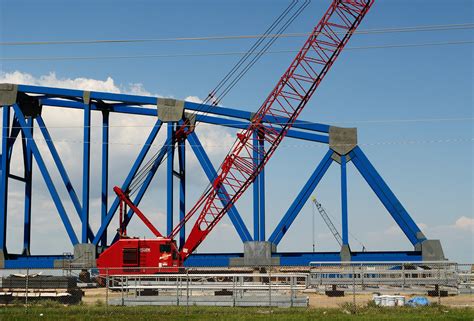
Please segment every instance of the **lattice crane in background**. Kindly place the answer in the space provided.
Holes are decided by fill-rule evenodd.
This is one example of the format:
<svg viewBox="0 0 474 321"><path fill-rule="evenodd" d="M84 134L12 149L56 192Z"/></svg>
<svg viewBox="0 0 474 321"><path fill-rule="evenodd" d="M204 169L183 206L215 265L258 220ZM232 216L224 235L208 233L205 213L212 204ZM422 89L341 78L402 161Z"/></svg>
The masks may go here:
<svg viewBox="0 0 474 321"><path fill-rule="evenodd" d="M335 227L325 210L322 206L313 195L312 200L312 201L326 224L336 240L341 247L342 247L343 243L342 238L340 234Z"/></svg>
<svg viewBox="0 0 474 321"><path fill-rule="evenodd" d="M239 199L263 169L304 108L371 7L375 0L333 0L329 7L275 87L255 114L247 128L237 134L237 138L231 150L225 158L213 182L182 220L165 239L158 231L156 240L143 240L122 238L101 254L97 261L98 267L125 266L133 266L133 262L140 260L144 264L161 268L178 268L191 255L227 212L232 205ZM196 214L197 219L184 245L179 249L174 240L183 226ZM139 211L129 199L126 192L115 186L114 190L122 201L134 211ZM148 251L137 250L135 254L131 250L126 261L124 251L139 242L146 242ZM181 139L192 129L190 123L183 123L176 133L177 139ZM265 147L254 147L251 140L255 134L265 143ZM283 118L288 119L285 123L270 123L265 121ZM157 231L150 222L143 220L152 230ZM150 274L156 271L142 271ZM126 273L117 269L117 273Z"/></svg>
<svg viewBox="0 0 474 321"><path fill-rule="evenodd" d="M326 224L336 240L341 247L343 246L343 242L342 238L340 234L334 225L328 214L322 204L318 202L315 196L312 196L312 201L315 207L320 214ZM355 239L361 246L362 248L362 252L366 252L366 248L364 244L357 238L353 235L354 234L349 233L351 237ZM313 251L315 250L314 233L314 220L313 223Z"/></svg>

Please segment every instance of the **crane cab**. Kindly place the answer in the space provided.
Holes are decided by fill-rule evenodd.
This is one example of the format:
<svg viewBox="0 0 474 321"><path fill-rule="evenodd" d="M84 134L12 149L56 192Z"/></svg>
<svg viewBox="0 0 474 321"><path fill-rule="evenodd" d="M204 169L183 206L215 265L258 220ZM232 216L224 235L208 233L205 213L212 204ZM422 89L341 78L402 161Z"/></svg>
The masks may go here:
<svg viewBox="0 0 474 321"><path fill-rule="evenodd" d="M175 241L168 238L145 239L133 238L121 238L100 254L96 262L100 275L115 275L138 274L175 273L179 272L179 268L182 264Z"/></svg>

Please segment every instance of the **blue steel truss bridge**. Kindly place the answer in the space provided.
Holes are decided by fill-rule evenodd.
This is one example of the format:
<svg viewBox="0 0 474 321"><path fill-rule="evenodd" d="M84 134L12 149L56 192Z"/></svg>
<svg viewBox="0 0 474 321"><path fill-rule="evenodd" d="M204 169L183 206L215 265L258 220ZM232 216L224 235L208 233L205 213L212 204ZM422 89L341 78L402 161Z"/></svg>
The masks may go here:
<svg viewBox="0 0 474 321"><path fill-rule="evenodd" d="M213 106L187 101L144 96L9 84L0 84L0 105L3 113L0 188L0 268L53 268L68 260L94 265L96 256L109 245L107 233L116 233L116 227L111 223L118 210L119 198L109 199L109 129L112 125L110 114L135 115L152 118L155 122L121 186L126 191L141 168L160 130L166 130L167 138L132 200L137 207L146 193L161 163L166 166L167 204L167 234L172 233L174 209L177 205L180 221L186 214L186 145L193 152L209 182L213 182L217 174L205 148L201 143L197 131L190 132L186 139L176 145L170 143L179 123L193 114L191 121L237 129L247 129L253 113L239 109ZM284 213L272 213L282 218L267 236L265 204L265 171L261 172L252 184L253 220L251 227L247 226L239 212L237 203L229 208L228 215L243 244L243 253L230 253L192 254L186 262L185 266L213 266L220 267L236 265L307 265L311 262L360 261L391 261L404 262L444 260L444 256L440 241L427 239L410 215L369 160L357 142L356 128L343 128L298 119L286 135L297 140L327 145L327 151L307 180L303 182L301 190ZM336 252L278 252L277 247L331 165L340 167L342 242L341 250ZM414 248L403 251L356 252L350 249L347 195L347 165L352 162ZM37 255L31 251L34 207L32 176L34 161L45 184L58 214L56 223L65 229L72 256L55 253ZM46 109L71 109L81 111L83 116L82 167L82 186L74 186L41 113ZM91 113L101 114L101 205L100 226L96 231L90 227L91 135ZM24 183L23 234L13 236L14 241L22 243L22 252L12 253L7 248L9 187L11 179ZM10 172L13 148L22 149L22 175ZM67 211L58 191L65 187L74 207L72 211ZM40 151L35 138L46 142L48 155ZM179 179L179 197L173 197L173 179ZM183 245L186 240L186 229L180 229L178 242ZM269 124L288 120L274 117L263 120ZM256 136L252 139L255 147L266 143ZM52 180L51 169L59 171L60 180ZM80 224L76 226L70 221L72 216L78 216ZM125 217L126 223L132 218L133 212L129 211ZM45 162L46 156L54 162ZM175 157L178 165L174 169Z"/></svg>

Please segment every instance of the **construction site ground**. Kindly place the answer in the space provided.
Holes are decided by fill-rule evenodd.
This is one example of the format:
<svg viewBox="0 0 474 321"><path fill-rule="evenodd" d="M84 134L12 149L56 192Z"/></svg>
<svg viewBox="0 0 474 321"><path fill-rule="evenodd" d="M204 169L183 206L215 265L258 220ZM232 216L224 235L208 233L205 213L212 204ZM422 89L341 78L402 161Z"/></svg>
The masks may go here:
<svg viewBox="0 0 474 321"><path fill-rule="evenodd" d="M354 302L352 294L347 294L343 297L329 297L323 294L311 293L305 293L301 294L309 296L309 308L337 308ZM107 296L111 299L114 298L121 298L121 292L108 291L108 295L105 288L94 288L92 289L84 289L85 296L81 299L87 305L93 305L102 303L105 304L105 300ZM451 295L447 297L441 297L439 300L442 305L451 307L462 308L467 307L474 308L474 294L461 294L459 295ZM355 296L356 304L362 306L367 304L372 298L372 294L356 294ZM438 303L438 297L430 297L429 300L434 303ZM407 298L413 296L413 294L406 294ZM401 293L399 294L403 295L405 294Z"/></svg>

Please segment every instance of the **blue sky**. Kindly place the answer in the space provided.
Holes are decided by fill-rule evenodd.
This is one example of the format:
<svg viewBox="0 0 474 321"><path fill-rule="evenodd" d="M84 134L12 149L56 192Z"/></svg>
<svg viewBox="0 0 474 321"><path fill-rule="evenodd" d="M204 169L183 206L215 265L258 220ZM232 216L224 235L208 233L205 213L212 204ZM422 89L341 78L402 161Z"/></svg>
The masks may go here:
<svg viewBox="0 0 474 321"><path fill-rule="evenodd" d="M357 126L361 147L429 238L441 238L448 258L463 261L473 261L473 49L472 44L381 49L345 50L302 114L301 119L343 126ZM260 34L290 2L286 1L135 1L133 6L124 1L41 1L0 1L0 36L2 42L20 41L160 38ZM39 84L42 77L51 73L57 86L78 85L77 78L99 81L102 86L129 91L137 86L153 94L183 98L190 96L204 97L240 57L234 56L115 59L60 61L1 61L1 79L11 79L14 71ZM21 57L142 55L244 51L252 44L252 40L194 41L120 44L19 46L0 46L0 56L4 58ZM268 236L325 152L325 147L302 147L300 142L287 140L269 164L267 172L267 234ZM378 0L360 27L366 29L473 23L472 1ZM393 222L351 165L349 175L349 203L351 231L371 249L410 249L409 244L393 226ZM248 110L256 110L293 58L293 53L265 55L221 104ZM473 41L472 29L463 30L355 35L347 47L420 43ZM284 251L311 250L311 207L308 203L278 249ZM334 165L316 191L325 207L336 217L340 210L338 170ZM290 28L287 32L309 32L319 20L329 1L314 1ZM211 236L203 250L241 250L235 233L224 233L228 221L224 221L220 231ZM143 206L151 213L164 211L162 186L157 182L148 201ZM286 38L277 40L272 50L298 50L305 38ZM327 229L319 220L317 244L320 249L335 249L335 243L327 234ZM251 229L249 200L244 198L240 207ZM197 177L189 203L202 191L201 180ZM214 154L213 160L217 166L225 150L224 146ZM78 146L71 143L63 149L72 153ZM108 76L113 80L113 86L104 86ZM119 183L122 173L118 173L111 181ZM74 157L70 158L69 168L74 171ZM13 245L19 238L11 236L8 241ZM429 119L452 119L441 121L419 121ZM133 141L142 142L144 137L135 137ZM49 208L44 196L44 211ZM53 130L53 136L64 134ZM79 187L80 170L77 177Z"/></svg>

